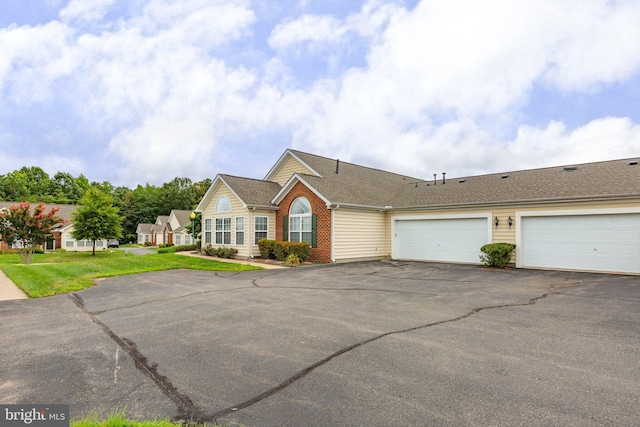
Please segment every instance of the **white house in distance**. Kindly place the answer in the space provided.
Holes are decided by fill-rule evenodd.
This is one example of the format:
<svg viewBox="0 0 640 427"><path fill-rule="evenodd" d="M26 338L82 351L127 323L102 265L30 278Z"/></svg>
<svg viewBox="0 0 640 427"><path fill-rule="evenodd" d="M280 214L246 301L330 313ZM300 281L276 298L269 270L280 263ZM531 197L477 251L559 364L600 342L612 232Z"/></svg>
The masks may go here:
<svg viewBox="0 0 640 427"><path fill-rule="evenodd" d="M195 242L191 235L187 232L186 228L191 222L191 211L187 210L172 210L169 215L162 215L158 216L154 224L147 224L143 223L139 224L136 231L138 244L144 244L149 242L153 245L167 244L168 245L189 245Z"/></svg>
<svg viewBox="0 0 640 427"><path fill-rule="evenodd" d="M59 211L55 214L67 222L59 228L52 230L52 237L45 243L44 251L53 251L61 248L70 251L92 251L94 242L86 240L75 240L71 234L73 230L72 215L79 206L64 204L46 204L48 210L53 207L58 207ZM96 240L96 250L103 249L107 249L107 240ZM8 209L12 206L18 204L18 202L0 202L0 209ZM7 248L6 242L0 242L0 249ZM32 208L38 203L31 203Z"/></svg>

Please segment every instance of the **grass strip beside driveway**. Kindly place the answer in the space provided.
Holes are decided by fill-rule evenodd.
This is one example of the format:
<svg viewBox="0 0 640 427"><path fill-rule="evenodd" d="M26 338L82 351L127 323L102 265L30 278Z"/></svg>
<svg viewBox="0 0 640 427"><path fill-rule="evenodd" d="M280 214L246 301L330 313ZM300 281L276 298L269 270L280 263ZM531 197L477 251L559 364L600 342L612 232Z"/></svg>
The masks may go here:
<svg viewBox="0 0 640 427"><path fill-rule="evenodd" d="M262 269L254 266L181 256L169 253L165 254L138 256L127 256L121 251L110 251L106 252L97 252L95 257L88 253L59 253L39 255L34 256L33 265L22 265L17 255L0 255L0 270L4 271L7 276L31 298L44 297L81 290L92 286L96 279L100 278L140 273L173 269L188 269L212 271L233 271L231 272Z"/></svg>

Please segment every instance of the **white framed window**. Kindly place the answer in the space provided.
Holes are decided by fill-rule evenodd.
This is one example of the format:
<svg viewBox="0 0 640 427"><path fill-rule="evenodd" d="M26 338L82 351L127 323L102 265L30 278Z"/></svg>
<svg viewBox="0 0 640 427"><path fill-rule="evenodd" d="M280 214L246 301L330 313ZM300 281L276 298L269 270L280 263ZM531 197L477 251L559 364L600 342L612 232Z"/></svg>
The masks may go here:
<svg viewBox="0 0 640 427"><path fill-rule="evenodd" d="M177 245L181 245L181 235L177 234L175 236L175 244Z"/></svg>
<svg viewBox="0 0 640 427"><path fill-rule="evenodd" d="M77 247L85 247L85 240L78 240L76 243Z"/></svg>
<svg viewBox="0 0 640 427"><path fill-rule="evenodd" d="M68 248L73 248L74 246L74 240L71 234L66 234L65 241L65 247Z"/></svg>
<svg viewBox="0 0 640 427"><path fill-rule="evenodd" d="M235 235L236 245L244 245L245 227L245 218L241 216L235 218Z"/></svg>
<svg viewBox="0 0 640 427"><path fill-rule="evenodd" d="M301 242L303 241L312 244L312 210L309 201L304 197L298 197L292 204L290 208L289 219L289 240L293 242Z"/></svg>
<svg viewBox="0 0 640 427"><path fill-rule="evenodd" d="M96 240L96 247L103 247L104 245L104 240Z"/></svg>
<svg viewBox="0 0 640 427"><path fill-rule="evenodd" d="M225 217L221 218L215 218L215 243L219 245L231 245L231 217Z"/></svg>
<svg viewBox="0 0 640 427"><path fill-rule="evenodd" d="M149 242L149 235L144 235L144 242Z"/></svg>
<svg viewBox="0 0 640 427"><path fill-rule="evenodd" d="M216 204L216 212L228 212L232 210L231 204L229 199L226 195L222 195L218 200Z"/></svg>
<svg viewBox="0 0 640 427"><path fill-rule="evenodd" d="M254 244L257 245L259 240L268 238L268 217L256 216L254 219L254 233L255 235Z"/></svg>
<svg viewBox="0 0 640 427"><path fill-rule="evenodd" d="M208 218L204 220L204 244L211 244L212 242L212 219Z"/></svg>
<svg viewBox="0 0 640 427"><path fill-rule="evenodd" d="M185 245L190 245L191 243L191 235L187 235L189 234L185 235Z"/></svg>

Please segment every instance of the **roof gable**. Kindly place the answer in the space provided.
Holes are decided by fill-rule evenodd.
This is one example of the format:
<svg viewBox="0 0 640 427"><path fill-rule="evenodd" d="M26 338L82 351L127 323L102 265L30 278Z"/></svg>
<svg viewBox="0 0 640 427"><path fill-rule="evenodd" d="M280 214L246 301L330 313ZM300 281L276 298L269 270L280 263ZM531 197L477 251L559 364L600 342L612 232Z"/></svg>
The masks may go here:
<svg viewBox="0 0 640 427"><path fill-rule="evenodd" d="M238 177L230 175L219 174L214 180L201 201L196 208L196 211L201 212L213 201L213 198L218 191L220 187L224 185L242 204L243 208L250 208L254 207L270 209L278 209L271 204L271 199L281 188L279 184L273 182L248 178Z"/></svg>
<svg viewBox="0 0 640 427"><path fill-rule="evenodd" d="M284 185L294 173L308 174L317 176L321 176L321 174L303 160L298 154L301 153L288 149L285 152L267 174L263 180L277 182L281 185Z"/></svg>

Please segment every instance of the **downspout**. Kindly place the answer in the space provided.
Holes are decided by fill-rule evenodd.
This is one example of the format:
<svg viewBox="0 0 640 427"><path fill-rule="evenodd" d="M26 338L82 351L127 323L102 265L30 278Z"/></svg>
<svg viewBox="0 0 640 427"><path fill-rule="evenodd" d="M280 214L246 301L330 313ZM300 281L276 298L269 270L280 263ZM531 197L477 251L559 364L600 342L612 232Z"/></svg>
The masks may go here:
<svg viewBox="0 0 640 427"><path fill-rule="evenodd" d="M331 209L331 259L334 264L336 262L335 255L335 211L340 208L340 205L337 205Z"/></svg>
<svg viewBox="0 0 640 427"><path fill-rule="evenodd" d="M254 237L253 230L253 213L256 209L255 206L248 212L250 212L249 231L250 231L248 236L249 248L249 256L252 260L254 258L253 253L253 235Z"/></svg>

